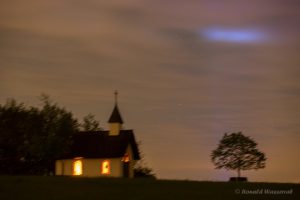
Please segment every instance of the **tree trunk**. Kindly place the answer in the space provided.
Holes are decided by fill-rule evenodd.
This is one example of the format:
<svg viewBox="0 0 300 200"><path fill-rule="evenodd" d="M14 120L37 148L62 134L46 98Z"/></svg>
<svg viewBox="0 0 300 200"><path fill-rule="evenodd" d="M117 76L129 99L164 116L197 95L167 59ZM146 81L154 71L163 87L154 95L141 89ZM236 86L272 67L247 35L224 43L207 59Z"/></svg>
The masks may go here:
<svg viewBox="0 0 300 200"><path fill-rule="evenodd" d="M240 172L240 168L238 168L238 178L240 178L241 173Z"/></svg>

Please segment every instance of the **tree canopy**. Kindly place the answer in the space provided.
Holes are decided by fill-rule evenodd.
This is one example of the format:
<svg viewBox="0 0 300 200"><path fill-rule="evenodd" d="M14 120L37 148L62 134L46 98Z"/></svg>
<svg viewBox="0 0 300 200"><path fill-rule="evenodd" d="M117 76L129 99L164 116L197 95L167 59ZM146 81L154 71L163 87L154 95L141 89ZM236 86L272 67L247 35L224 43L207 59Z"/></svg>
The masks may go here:
<svg viewBox="0 0 300 200"><path fill-rule="evenodd" d="M211 155L211 159L213 163L216 167L218 169L224 168L228 170L237 170L238 174L238 177L240 177L240 171L243 170L257 169L264 168L266 159L265 154L261 152L257 149L257 144L254 140L249 137L245 136L240 132L236 133L227 134L225 133L218 146L215 150L213 150Z"/></svg>
<svg viewBox="0 0 300 200"><path fill-rule="evenodd" d="M52 103L47 95L42 95L41 100L43 104L41 108L31 107L26 107L23 103L18 103L14 100L9 100L4 106L0 105L0 174L49 174L54 172L54 163L56 159L67 153L72 142L71 138L74 133L78 131L78 123L71 112L68 111L54 103Z"/></svg>
<svg viewBox="0 0 300 200"><path fill-rule="evenodd" d="M99 122L96 120L94 115L93 114L89 114L83 118L83 122L80 126L83 131L98 131L102 129L99 126Z"/></svg>

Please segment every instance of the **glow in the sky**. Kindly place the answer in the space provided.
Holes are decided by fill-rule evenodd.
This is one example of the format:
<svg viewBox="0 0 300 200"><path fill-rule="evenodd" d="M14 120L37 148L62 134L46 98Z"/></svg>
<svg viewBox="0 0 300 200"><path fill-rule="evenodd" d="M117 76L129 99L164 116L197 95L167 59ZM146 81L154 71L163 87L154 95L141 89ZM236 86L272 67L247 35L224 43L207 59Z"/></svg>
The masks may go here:
<svg viewBox="0 0 300 200"><path fill-rule="evenodd" d="M265 35L263 32L253 29L232 28L218 28L214 27L212 28L208 28L200 31L201 35L208 40L213 41L229 42L242 43L260 42L266 39Z"/></svg>

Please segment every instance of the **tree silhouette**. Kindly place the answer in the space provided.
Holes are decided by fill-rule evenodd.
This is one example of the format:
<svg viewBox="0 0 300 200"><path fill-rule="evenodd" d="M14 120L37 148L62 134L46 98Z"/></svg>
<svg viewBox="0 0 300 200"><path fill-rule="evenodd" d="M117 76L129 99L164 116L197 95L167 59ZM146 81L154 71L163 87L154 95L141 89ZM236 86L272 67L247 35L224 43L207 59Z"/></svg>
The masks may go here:
<svg viewBox="0 0 300 200"><path fill-rule="evenodd" d="M148 167L146 162L145 159L145 155L141 150L141 144L142 144L139 140L138 145L141 158L139 161L138 160L134 167L134 177L151 178L156 178L155 173L154 173L152 168Z"/></svg>
<svg viewBox="0 0 300 200"><path fill-rule="evenodd" d="M93 114L89 114L83 118L83 122L84 123L80 124L80 126L82 130L83 131L98 131L102 129L99 126L99 122L96 120L94 115Z"/></svg>
<svg viewBox="0 0 300 200"><path fill-rule="evenodd" d="M78 125L77 120L73 117L72 113L54 103L51 102L48 96L42 95L40 99L42 103L42 108L28 107L21 103L18 103L14 100L9 100L4 106L0 105L0 174L50 174L54 172L54 161L68 152L72 141L72 137L74 133L78 132Z"/></svg>
<svg viewBox="0 0 300 200"><path fill-rule="evenodd" d="M225 134L219 144L218 149L213 150L211 155L211 159L213 163L216 167L218 169L224 168L228 170L236 170L239 178L241 174L241 170L247 170L254 169L256 170L265 167L265 163L266 159L265 154L261 152L257 149L257 144L254 140L249 137L245 136L240 132L237 133Z"/></svg>

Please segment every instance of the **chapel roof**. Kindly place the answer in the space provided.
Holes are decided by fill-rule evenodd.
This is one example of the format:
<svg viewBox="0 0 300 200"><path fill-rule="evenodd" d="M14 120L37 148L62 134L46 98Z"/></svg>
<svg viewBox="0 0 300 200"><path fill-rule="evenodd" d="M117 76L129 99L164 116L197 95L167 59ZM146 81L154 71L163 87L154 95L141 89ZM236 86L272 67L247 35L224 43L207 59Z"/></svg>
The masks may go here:
<svg viewBox="0 0 300 200"><path fill-rule="evenodd" d="M92 158L114 158L123 157L126 152L128 145L130 145L132 149L133 153L133 160L139 160L140 156L137 144L134 135L133 130L120 130L119 135L115 135L113 136L109 135L109 131L96 131L80 132L73 137L73 143L70 153L65 156L65 158L73 158L77 157Z"/></svg>

